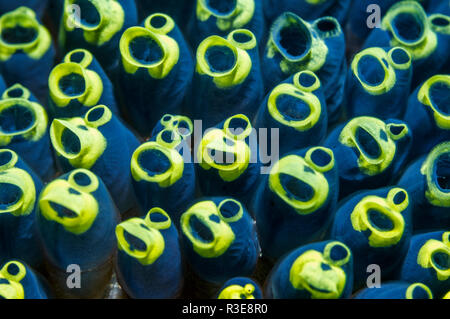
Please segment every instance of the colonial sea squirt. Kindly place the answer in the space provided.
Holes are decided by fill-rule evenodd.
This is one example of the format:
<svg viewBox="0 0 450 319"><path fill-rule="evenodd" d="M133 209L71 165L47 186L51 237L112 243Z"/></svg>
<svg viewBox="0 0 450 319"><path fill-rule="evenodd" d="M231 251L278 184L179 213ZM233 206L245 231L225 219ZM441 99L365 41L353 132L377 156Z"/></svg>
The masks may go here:
<svg viewBox="0 0 450 319"><path fill-rule="evenodd" d="M181 223L182 248L187 261L197 276L207 282L215 284L222 284L229 278L236 276L250 276L255 269L259 253L259 246L253 222L245 207L237 200L227 197L212 197L200 199L181 215Z"/></svg>
<svg viewBox="0 0 450 319"><path fill-rule="evenodd" d="M254 214L263 254L271 259L276 260L289 251L304 244L324 238L325 234L333 219L338 197L339 189L338 177L335 156L330 148L318 147L311 147L305 149L294 151L285 155L272 167L270 174L263 176L256 190L251 207Z"/></svg>
<svg viewBox="0 0 450 319"><path fill-rule="evenodd" d="M180 295L183 284L183 266L178 238L178 233L168 214L160 208L156 207L150 210L144 218L134 218L124 221L116 227L116 235L118 247L116 270L120 284L131 298L174 298Z"/></svg>
<svg viewBox="0 0 450 319"><path fill-rule="evenodd" d="M107 189L101 179L86 169L77 169L63 175L45 186L39 197L39 206L37 222L46 258L46 267L56 294L60 297L97 298L101 297L110 279L113 265L113 256L117 248L114 232L119 219L118 211ZM80 276L81 284L80 289L70 289L67 284L67 270L69 265L77 265L81 272Z"/></svg>
<svg viewBox="0 0 450 319"><path fill-rule="evenodd" d="M89 169L103 180L122 214L136 205L135 195L133 189L129 164L134 150L139 145L139 141L133 134L111 111L107 106L99 105L90 109L85 116L53 120L50 130L50 136L57 160L63 171L67 172L75 168L82 168Z"/></svg>

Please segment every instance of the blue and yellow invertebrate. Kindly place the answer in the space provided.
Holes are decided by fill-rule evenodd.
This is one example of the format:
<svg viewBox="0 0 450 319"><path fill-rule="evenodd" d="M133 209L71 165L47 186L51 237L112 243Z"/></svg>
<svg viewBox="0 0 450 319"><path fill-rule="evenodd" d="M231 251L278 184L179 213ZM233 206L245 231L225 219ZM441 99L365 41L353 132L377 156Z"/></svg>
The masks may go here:
<svg viewBox="0 0 450 319"><path fill-rule="evenodd" d="M108 74L111 76L117 68L120 57L118 48L121 35L128 28L137 24L138 20L135 0L64 0L64 4L59 33L59 45L65 53L75 49L82 48L87 50L93 54Z"/></svg>
<svg viewBox="0 0 450 319"><path fill-rule="evenodd" d="M325 146L331 148L334 152L338 167L340 182L340 197L342 198L347 195L364 187L366 189L373 189L381 187L397 177L408 156L412 141L412 136L408 127L404 122L397 120L391 120L383 121L374 117L363 116L354 118L345 123L338 126L330 133L325 142Z"/></svg>
<svg viewBox="0 0 450 319"><path fill-rule="evenodd" d="M288 152L306 147L310 145L318 145L322 142L326 135L328 122L327 108L321 84L317 76L312 71L300 71L275 87L266 97L260 107L255 120L255 129L267 129L268 141L277 138L272 133L272 128L278 128L279 153L284 154Z"/></svg>
<svg viewBox="0 0 450 319"><path fill-rule="evenodd" d="M385 121L390 118L402 119L406 110L410 89L412 72L411 57L407 50L400 47L395 47L390 49L376 48L374 47L363 50L356 55L353 60L347 77L346 92L347 115L350 117L361 116L374 116Z"/></svg>
<svg viewBox="0 0 450 319"><path fill-rule="evenodd" d="M107 105L114 114L118 114L113 88L111 82L99 64L91 53L84 49L77 49L70 52L65 56L64 61L53 68L48 79L49 93L49 115L53 118L68 118L72 117L83 116L93 107L100 104Z"/></svg>
<svg viewBox="0 0 450 319"><path fill-rule="evenodd" d="M44 279L27 265L17 260L10 260L2 265L0 272L0 299L48 299L49 297L48 286Z"/></svg>
<svg viewBox="0 0 450 319"><path fill-rule="evenodd" d="M260 166L258 162L258 147L257 143L253 143L256 139L250 120L244 114L238 114L228 118L213 129L206 132L199 144L196 153L198 164L197 168L198 182L203 195L208 196L233 196L247 204L251 192L254 188L260 174Z"/></svg>
<svg viewBox="0 0 450 319"><path fill-rule="evenodd" d="M314 72L320 80L328 107L329 121L334 122L340 117L341 105L344 95L345 73L346 68L344 35L338 21L332 17L323 17L313 21L307 22L291 12L287 12L279 16L272 25L262 61L262 71L266 90L270 90L288 77L300 71L308 70Z"/></svg>
<svg viewBox="0 0 450 319"><path fill-rule="evenodd" d="M295 248L313 241L321 240L332 221L338 197L339 189L337 168L335 155L332 150L324 147L312 147L284 155L273 167L269 174L263 177L256 191L251 209L254 214L263 254L272 259L277 259L284 254Z"/></svg>
<svg viewBox="0 0 450 319"><path fill-rule="evenodd" d="M110 279L113 264L112 260L116 247L115 229L119 219L119 214L109 193L101 179L86 169L77 169L61 176L45 186L40 195L38 201L39 207L37 220L43 248L46 256L46 267L51 281L58 296L73 297L100 297ZM80 282L80 289L71 289L67 284L68 272L78 269Z"/></svg>
<svg viewBox="0 0 450 319"><path fill-rule="evenodd" d="M194 198L196 181L193 161L188 140L193 131L193 125L190 119L184 116L165 114L153 130L153 137L147 142L139 146L134 152L131 159L131 167L132 179L136 197L142 211L145 212L154 207L160 207L168 213L174 223L178 227L181 214L187 209L189 202Z"/></svg>
<svg viewBox="0 0 450 319"><path fill-rule="evenodd" d="M178 238L178 233L168 214L160 208L156 207L151 209L144 218L134 218L124 221L116 227L116 234L118 249L116 272L120 283L130 297L135 298L158 298L175 298L180 294L183 283L183 266Z"/></svg>
<svg viewBox="0 0 450 319"><path fill-rule="evenodd" d="M51 179L55 173L55 165L50 145L50 140L48 132L48 119L46 111L29 90L20 84L15 84L3 92L0 102L0 148L8 148L18 153L33 169L45 181Z"/></svg>
<svg viewBox="0 0 450 319"><path fill-rule="evenodd" d="M125 31L120 40L120 51L121 59L118 73L120 86L118 87L122 100L123 110L129 117L132 124L142 136L148 137L152 128L165 113L179 113L181 104L187 91L190 87L194 68L193 58L183 35L172 18L165 14L157 13L150 16L144 21L143 26L133 26Z"/></svg>
<svg viewBox="0 0 450 319"><path fill-rule="evenodd" d="M422 6L417 1L399 1L391 7L383 17L380 28L375 28L366 40L364 46L366 47L401 47L407 51L411 56L413 68L412 85L414 88L426 79L435 74L444 71L443 68L448 60L448 51L450 47L450 17L441 13L427 15Z"/></svg>
<svg viewBox="0 0 450 319"><path fill-rule="evenodd" d="M281 14L285 12L291 12L305 19L316 19L325 16L330 16L334 17L342 24L345 22L350 8L350 4L355 5L351 0L280 0L262 0L264 7L264 12L267 20L271 23Z"/></svg>
<svg viewBox="0 0 450 319"><path fill-rule="evenodd" d="M38 176L22 161L18 154L11 150L7 149L0 149L0 264L11 259L19 259L24 261L32 267L39 268L43 267L43 254L39 244L39 238L36 217L37 198L43 186L42 182Z"/></svg>
<svg viewBox="0 0 450 319"><path fill-rule="evenodd" d="M217 299L229 299L227 300L236 299L262 299L263 297L261 289L258 284L251 279L246 277L236 277L229 280L224 284L220 290L217 295Z"/></svg>
<svg viewBox="0 0 450 319"><path fill-rule="evenodd" d="M3 14L0 18L0 69L3 77L8 85L19 83L31 90L38 99L43 102L45 101L48 93L47 80L53 64L55 52L49 31L40 22L34 11L27 7L19 7L13 11Z"/></svg>
<svg viewBox="0 0 450 319"><path fill-rule="evenodd" d="M190 37L190 41L194 47L198 46L201 41L210 36L215 35L224 37L232 31L239 29L246 29L252 32L259 45L263 37L265 29L265 24L263 12L263 4L261 0L233 0L229 1L213 0L195 0L196 4L194 10L194 14L191 18L188 24L188 30Z"/></svg>
<svg viewBox="0 0 450 319"><path fill-rule="evenodd" d="M280 299L338 299L347 298L351 295L353 284L353 276L352 272L353 262L352 252L346 245L338 241L325 241L323 242L309 244L296 249L283 258L273 269L266 282L265 296L269 298Z"/></svg>
<svg viewBox="0 0 450 319"><path fill-rule="evenodd" d="M433 147L443 141L450 140L450 102L448 97L450 96L450 74L439 74L433 76L428 79L412 93L408 101L408 105L404 120L408 125L413 133L414 141L414 146L411 150L411 158L428 153Z"/></svg>
<svg viewBox="0 0 450 319"><path fill-rule="evenodd" d="M436 146L429 154L422 157L412 163L404 172L397 184L406 189L410 195L413 209L413 224L415 230L437 230L450 228L450 141L446 141Z"/></svg>
<svg viewBox="0 0 450 319"><path fill-rule="evenodd" d="M259 253L259 247L258 240L252 219L244 206L237 200L227 197L212 197L200 199L182 214L180 221L181 227L182 247L187 261L197 276L208 282L216 284L223 284L227 279L237 276L250 276L255 269Z"/></svg>
<svg viewBox="0 0 450 319"><path fill-rule="evenodd" d="M448 293L450 285L450 270L449 266L450 256L450 231L436 231L438 232L425 233L413 236L411 240L410 246L400 271L399 278L400 280L413 283L418 282L427 285L435 298L441 298Z"/></svg>
<svg viewBox="0 0 450 319"><path fill-rule="evenodd" d="M401 264L407 252L412 231L411 210L412 203L408 194L404 189L397 187L388 187L375 190L358 192L341 203L335 217L330 237L346 244L353 253L354 287L360 287L366 283L368 265L377 264L382 270L381 274L383 279L391 276Z"/></svg>
<svg viewBox="0 0 450 319"><path fill-rule="evenodd" d="M53 120L50 130L51 141L56 154L56 158L63 171L67 172L75 168L84 168L90 170L102 179L112 196L120 212L124 213L135 205L135 200L129 163L134 151L139 145L139 141L133 134L111 111L106 105L99 105L90 109L84 117L76 117L68 119L57 119Z"/></svg>
<svg viewBox="0 0 450 319"><path fill-rule="evenodd" d="M422 283L409 283L398 281L382 283L380 287L374 288L366 288L358 293L354 299L433 299L433 295L431 291L427 286Z"/></svg>
<svg viewBox="0 0 450 319"><path fill-rule="evenodd" d="M193 82L193 87L186 106L186 113L193 114L194 119L202 119L204 129L213 127L224 119L236 114L243 114L252 119L256 113L257 109L263 98L263 90L256 38L250 30L240 29L230 33L227 38L214 35L203 40L197 48L197 64Z"/></svg>

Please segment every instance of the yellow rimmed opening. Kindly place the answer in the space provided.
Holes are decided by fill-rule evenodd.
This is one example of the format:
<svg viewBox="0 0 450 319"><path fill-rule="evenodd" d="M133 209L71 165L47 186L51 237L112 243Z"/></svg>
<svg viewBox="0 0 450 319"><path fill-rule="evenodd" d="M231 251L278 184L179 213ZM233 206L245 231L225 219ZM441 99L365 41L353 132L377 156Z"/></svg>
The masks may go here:
<svg viewBox="0 0 450 319"><path fill-rule="evenodd" d="M390 31L392 38L390 43L392 47L400 46L406 49L411 55L414 60L428 57L435 49L437 45L437 37L430 27L430 23L422 6L415 1L400 1L392 6L385 15L381 23L382 29Z"/></svg>
<svg viewBox="0 0 450 319"><path fill-rule="evenodd" d="M115 231L117 240L118 248L139 261L143 265L151 265L163 254L165 247L165 242L163 237L159 230L148 225L142 218L132 218L117 225Z"/></svg>
<svg viewBox="0 0 450 319"><path fill-rule="evenodd" d="M174 148L179 145L183 138L179 135L177 130L169 129L165 129L158 133L158 134L156 138L157 143L165 147L170 148Z"/></svg>
<svg viewBox="0 0 450 319"><path fill-rule="evenodd" d="M250 121L246 115L242 114L239 114L232 116L227 119L224 124L224 130L227 135L234 140L243 140L247 138L251 134L253 129Z"/></svg>
<svg viewBox="0 0 450 319"><path fill-rule="evenodd" d="M77 100L82 104L88 107L96 105L102 95L103 89L103 83L100 77L96 72L83 68L80 64L71 62L65 62L54 67L50 74L48 82L51 99L58 107L65 107L73 100Z"/></svg>
<svg viewBox="0 0 450 319"><path fill-rule="evenodd" d="M295 155L288 155L277 162L272 169L269 176L269 188L288 205L295 209L298 214L303 215L312 213L321 207L327 200L329 192L329 185L327 180L322 173L315 171L312 166L305 161L302 157Z"/></svg>
<svg viewBox="0 0 450 319"><path fill-rule="evenodd" d="M139 68L147 69L152 78L161 79L166 77L177 63L179 58L179 46L175 40L165 35L159 34L143 27L131 27L126 30L121 37L119 46L122 58L123 67L127 73L134 74Z"/></svg>
<svg viewBox="0 0 450 319"><path fill-rule="evenodd" d="M86 31L95 31L100 29L102 24L105 22L105 18L103 14L104 6L102 6L100 1L92 0L65 0L66 28L71 29L74 27L82 29ZM78 6L80 12L78 16L72 12L74 5ZM72 28L68 27L72 24Z"/></svg>
<svg viewBox="0 0 450 319"><path fill-rule="evenodd" d="M440 13L436 13L429 16L428 19L432 29L436 32L438 32L446 35L450 35L450 17L446 15Z"/></svg>
<svg viewBox="0 0 450 319"><path fill-rule="evenodd" d="M218 299L229 299L227 300L236 299L255 299L255 298L253 294L255 290L255 286L251 284L247 284L243 287L239 285L232 285L228 286L221 291L218 297Z"/></svg>
<svg viewBox="0 0 450 319"><path fill-rule="evenodd" d="M321 84L320 80L314 72L310 71L306 70L308 71L302 71L295 74L293 78L293 82L295 86L299 89L304 92L312 92L320 88Z"/></svg>
<svg viewBox="0 0 450 319"><path fill-rule="evenodd" d="M325 17L322 17L314 21L314 22L313 26L320 36L322 38L332 37L338 35L342 33L342 30L339 22L336 18L329 16Z"/></svg>
<svg viewBox="0 0 450 319"><path fill-rule="evenodd" d="M235 238L234 232L228 224L220 218L218 208L212 201L204 201L193 205L182 215L180 220L181 224L181 229L183 233L191 243L195 252L202 257L207 258L216 258L224 254L233 242Z"/></svg>
<svg viewBox="0 0 450 319"><path fill-rule="evenodd" d="M220 202L218 208L219 215L221 219L228 223L236 222L242 218L244 210L241 203L238 201L231 198L229 198Z"/></svg>
<svg viewBox="0 0 450 319"><path fill-rule="evenodd" d="M20 8L5 14L0 17L0 46L10 47L16 49L21 49L25 50L35 46L38 41L40 29L40 25L36 19L34 13L31 9L24 7L20 7Z"/></svg>
<svg viewBox="0 0 450 319"><path fill-rule="evenodd" d="M388 53L389 63L394 66L394 68L398 69L403 70L409 69L411 66L411 60L412 60L411 56L408 51L400 47L393 47Z"/></svg>
<svg viewBox="0 0 450 319"><path fill-rule="evenodd" d="M156 229L166 229L170 228L171 224L171 219L167 212L161 208L159 207L155 207L151 209L150 209L145 218L145 220L146 224Z"/></svg>
<svg viewBox="0 0 450 319"><path fill-rule="evenodd" d="M56 66L51 72L49 78L49 88L51 96L58 106L66 106L69 102L71 100L83 97L87 92L87 77L84 69L79 64L70 62L72 63L63 63Z"/></svg>
<svg viewBox="0 0 450 319"><path fill-rule="evenodd" d="M185 116L177 115L166 114L161 118L160 122L166 129L174 131L183 138L185 138L192 134L193 130L193 125L192 120Z"/></svg>
<svg viewBox="0 0 450 319"><path fill-rule="evenodd" d="M237 66L237 55L238 55L236 47L234 46L225 39L219 36L211 36L202 41L197 50L197 66L203 73L213 77L218 77L231 74Z"/></svg>
<svg viewBox="0 0 450 319"><path fill-rule="evenodd" d="M176 128L178 134L185 138L191 135L193 131L193 124L191 120L187 117L178 115L179 116L175 116L175 120L173 124Z"/></svg>
<svg viewBox="0 0 450 319"><path fill-rule="evenodd" d="M36 198L36 191L33 179L26 170L14 167L14 166L18 159L17 154L7 149L0 150L0 169L2 173L0 176L0 214L11 214L15 216L24 216L28 215L33 211Z"/></svg>
<svg viewBox="0 0 450 319"><path fill-rule="evenodd" d="M125 18L125 13L121 3L117 1L89 0L66 0L64 4L64 11L63 26L65 30L70 32L77 28L83 30L83 36L85 41L92 45L99 47L112 39L123 27ZM64 32L61 36L65 37Z"/></svg>
<svg viewBox="0 0 450 319"><path fill-rule="evenodd" d="M13 151L9 149L0 149L0 171L2 171L6 170L15 166L18 160L18 155Z"/></svg>
<svg viewBox="0 0 450 319"><path fill-rule="evenodd" d="M450 246L448 243L434 239L428 239L419 250L417 258L417 262L421 267L426 268L430 268L434 269L436 276L439 281L443 281L447 280L450 276Z"/></svg>
<svg viewBox="0 0 450 319"><path fill-rule="evenodd" d="M327 172L334 168L335 164L334 155L333 151L331 149L324 147L312 147L306 152L305 157L305 161L310 165L317 171L323 173Z"/></svg>
<svg viewBox="0 0 450 319"><path fill-rule="evenodd" d="M1 16L0 19L0 61L7 61L17 50L21 50L26 53L29 57L36 60L41 58L48 50L51 45L52 40L49 31L43 26L38 23L33 10L22 6Z"/></svg>
<svg viewBox="0 0 450 319"><path fill-rule="evenodd" d="M427 286L422 283L414 283L410 285L409 285L406 291L405 296L406 299L433 299L433 295L431 291Z"/></svg>
<svg viewBox="0 0 450 319"><path fill-rule="evenodd" d="M41 193L39 201L40 214L46 219L59 224L66 230L76 235L81 235L90 229L96 218L99 212L99 205L96 199L90 193L83 191L83 189L65 180L57 179L47 185Z"/></svg>
<svg viewBox="0 0 450 319"><path fill-rule="evenodd" d="M4 264L4 265L0 271L0 274L5 278L11 281L19 282L25 277L27 273L25 265L20 262L16 260L12 260Z"/></svg>
<svg viewBox="0 0 450 319"><path fill-rule="evenodd" d="M168 127L173 121L174 119L174 115L168 114L164 114L166 115L163 115L160 121L160 122L164 127Z"/></svg>
<svg viewBox="0 0 450 319"><path fill-rule="evenodd" d="M391 65L387 61L388 57L387 53L381 48L372 47L364 50L355 55L351 65L352 71L365 91L373 95L379 95L390 91L396 82L396 76L395 71Z"/></svg>
<svg viewBox="0 0 450 319"><path fill-rule="evenodd" d="M68 120L54 119L50 127L50 138L53 146L58 155L66 158L73 167L90 169L94 165L106 149L107 143L106 139L98 129L86 125L86 123L83 118L73 118Z"/></svg>
<svg viewBox="0 0 450 319"><path fill-rule="evenodd" d="M110 121L112 117L112 113L111 111L107 106L103 105L98 105L98 106L91 108L86 114L84 118L84 120L88 126L95 128L97 128L106 124Z"/></svg>
<svg viewBox="0 0 450 319"><path fill-rule="evenodd" d="M144 181L152 183L157 183L161 187L168 187L172 185L182 177L184 169L184 164L182 156L174 149L165 147L156 142L147 142L136 149L131 160L131 170L134 180L139 181Z"/></svg>
<svg viewBox="0 0 450 319"><path fill-rule="evenodd" d="M169 16L163 13L155 13L147 17L147 18L144 23L145 28L146 28L156 33L165 34L167 34L173 30L175 26L175 23L173 19Z"/></svg>
<svg viewBox="0 0 450 319"><path fill-rule="evenodd" d="M10 141L13 136L24 136L25 138L33 136L37 130L36 129L38 125L36 112L31 102L21 98L14 98L12 99L4 99L0 101L0 132L1 136L0 138L1 144L5 145L6 139Z"/></svg>
<svg viewBox="0 0 450 319"><path fill-rule="evenodd" d="M98 178L95 174L90 171L86 169L74 169L70 174L68 178L68 182L73 186L78 189L82 190L84 192L88 193L92 193L97 190L99 186L99 182Z"/></svg>
<svg viewBox="0 0 450 319"><path fill-rule="evenodd" d="M442 129L446 130L450 130L450 100L449 96L450 88L450 75L445 75L441 74L439 75L435 75L426 80L420 89L419 89L417 97L419 102L431 108L437 126Z"/></svg>
<svg viewBox="0 0 450 319"><path fill-rule="evenodd" d="M84 49L75 49L66 54L64 58L64 62L69 63L76 63L82 66L82 68L88 68L92 62L93 60L93 56L88 50Z"/></svg>
<svg viewBox="0 0 450 319"><path fill-rule="evenodd" d="M319 120L322 110L322 106L317 96L311 93L301 91L294 85L286 83L282 83L273 89L269 96L267 104L268 110L272 118L284 125L292 127L298 131L306 131L312 128Z"/></svg>
<svg viewBox="0 0 450 319"><path fill-rule="evenodd" d="M371 176L379 174L389 167L396 153L396 143L391 139L386 131L386 124L382 121L373 117L358 117L349 121L342 130L339 137L339 142L346 146L354 148L357 152L358 158L357 163L360 169L363 173Z"/></svg>
<svg viewBox="0 0 450 319"><path fill-rule="evenodd" d="M257 42L256 38L252 32L250 30L246 29L237 29L229 33L227 38L230 43L239 48L245 50L250 50L256 47L257 46Z"/></svg>
<svg viewBox="0 0 450 319"><path fill-rule="evenodd" d="M330 259L320 252L315 250L308 250L301 254L293 263L290 269L289 276L289 280L293 288L297 290L305 290L309 292L312 299L338 299L342 294L346 284L346 275L342 268L336 264L330 263ZM326 246L330 248L333 243L331 243Z"/></svg>
<svg viewBox="0 0 450 319"><path fill-rule="evenodd" d="M370 234L368 238L370 247L388 247L397 244L401 239L405 230L405 222L401 213L408 205L409 201L408 196L405 190L399 188L395 188L389 191L387 198L384 198L372 195L367 196L358 202L350 216L352 225L354 230L361 232L369 230Z"/></svg>
<svg viewBox="0 0 450 319"><path fill-rule="evenodd" d="M406 136L409 132L409 129L407 125L403 123L390 123L386 125L386 130L392 140L397 141L401 139Z"/></svg>
<svg viewBox="0 0 450 319"><path fill-rule="evenodd" d="M411 46L418 45L425 39L429 26L426 14L421 5L413 1L401 1L390 8L383 19L382 23L382 27L391 31L396 40L404 45Z"/></svg>
<svg viewBox="0 0 450 319"><path fill-rule="evenodd" d="M325 246L323 253L325 259L331 264L335 266L341 266L347 264L351 257L351 252L349 248L344 244L338 241L334 241L329 243Z"/></svg>
<svg viewBox="0 0 450 319"><path fill-rule="evenodd" d="M24 265L18 261L12 260L5 264L0 271L0 279L4 279L0 285L0 297L7 299L24 299L25 295L23 287L20 282L26 275L26 269Z"/></svg>
<svg viewBox="0 0 450 319"><path fill-rule="evenodd" d="M450 207L450 186L449 182L450 174L450 142L445 142L436 146L429 154L421 167L421 174L426 176L427 188L425 191L425 196L432 205L440 207Z"/></svg>
<svg viewBox="0 0 450 319"><path fill-rule="evenodd" d="M239 178L245 171L250 163L251 151L247 143L243 140L236 140L232 139L225 134L224 130L214 129L207 132L203 137L198 147L197 156L201 168L208 170L212 168L218 171L220 177L227 182L231 182Z"/></svg>
<svg viewBox="0 0 450 319"><path fill-rule="evenodd" d="M20 98L28 100L30 97L30 91L19 83L16 83L5 90L2 95L2 99L15 98Z"/></svg>
<svg viewBox="0 0 450 319"><path fill-rule="evenodd" d="M275 47L280 54L289 62L300 62L310 57L312 49L312 35L305 21L293 13L287 12L276 20L272 27L269 40Z"/></svg>
<svg viewBox="0 0 450 319"><path fill-rule="evenodd" d="M207 38L200 43L196 53L197 61L196 69L198 73L206 75L212 78L217 87L222 88L228 88L242 83L246 79L252 68L252 62L250 57L246 51L236 47L226 39L215 35Z"/></svg>
<svg viewBox="0 0 450 319"><path fill-rule="evenodd" d="M123 35L120 42L120 47L123 59L126 60L129 64L134 65L138 68L147 68L156 67L162 64L166 56L166 53L160 39L152 32L142 27L133 27L126 30Z"/></svg>
<svg viewBox="0 0 450 319"><path fill-rule="evenodd" d="M0 101L0 130L1 134L0 139L0 145L8 145L15 136L20 136L26 140L34 142L40 140L46 133L48 122L48 118L45 109L39 104L23 98L5 98ZM17 87L9 91L8 94L14 94L15 89L19 95L19 89L25 97L28 93Z"/></svg>

